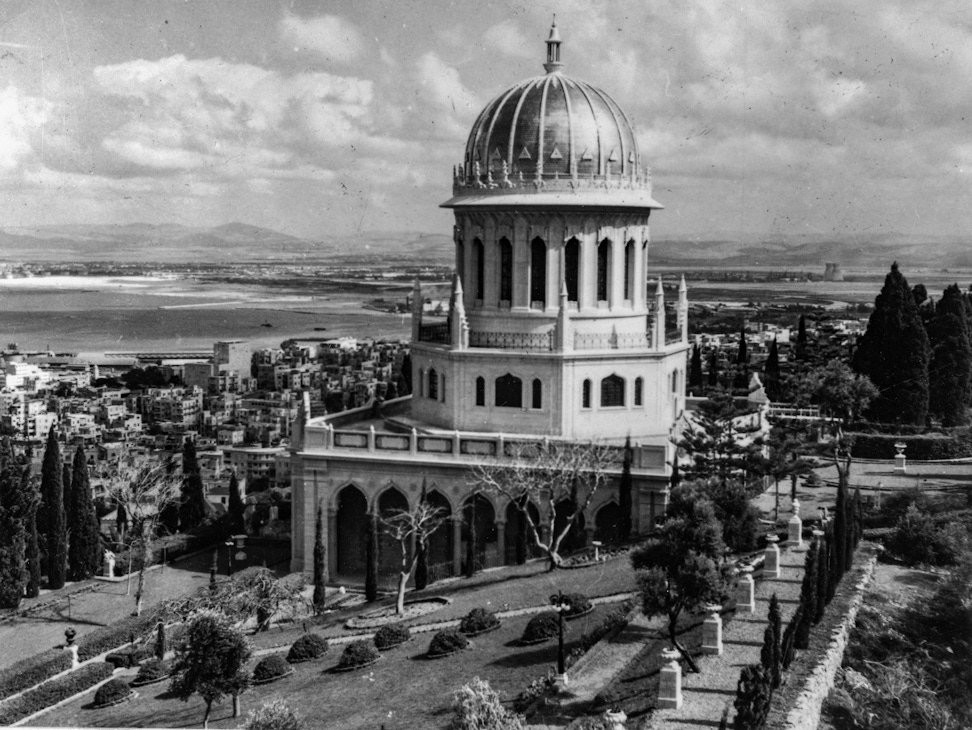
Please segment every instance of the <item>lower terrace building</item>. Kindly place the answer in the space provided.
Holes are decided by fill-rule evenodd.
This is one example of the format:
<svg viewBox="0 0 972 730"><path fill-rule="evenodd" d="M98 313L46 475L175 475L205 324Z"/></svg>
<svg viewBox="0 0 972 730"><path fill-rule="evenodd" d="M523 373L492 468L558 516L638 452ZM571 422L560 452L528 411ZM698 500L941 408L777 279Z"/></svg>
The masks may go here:
<svg viewBox="0 0 972 730"><path fill-rule="evenodd" d="M634 132L622 109L603 91L561 73L560 40L555 26L547 43L546 74L521 81L495 97L480 114L468 138L464 158L453 174L453 197L442 205L455 211L455 277L445 321L423 322L423 294L417 282L412 298L412 396L372 408L311 419L306 398L292 436L292 570L311 571L317 506L324 508L330 577L361 575L365 569L366 514L414 507L425 484L428 499L450 517L430 540L430 562L436 575L460 572L474 514L476 522L474 556L484 567L515 561L522 516L517 506L487 493L476 494L469 469L481 460L509 460L516 444L552 440L569 444L597 440L617 447L617 459L606 486L599 490L561 551L617 536L620 513L618 491L624 442L629 437L633 447L633 530L645 534L666 509L673 451L684 406L688 301L683 279L676 304L666 306L661 279L648 287L649 215L661 207L652 197L650 174L641 162ZM397 546L385 540L379 548L383 570L393 572L399 560Z"/></svg>

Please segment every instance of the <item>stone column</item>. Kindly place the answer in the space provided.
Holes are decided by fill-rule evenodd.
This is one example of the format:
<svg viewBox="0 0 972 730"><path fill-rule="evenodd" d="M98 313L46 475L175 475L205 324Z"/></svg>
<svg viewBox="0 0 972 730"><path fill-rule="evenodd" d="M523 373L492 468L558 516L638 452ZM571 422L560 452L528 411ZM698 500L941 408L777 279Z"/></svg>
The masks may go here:
<svg viewBox="0 0 972 730"><path fill-rule="evenodd" d="M678 662L680 655L676 649L667 649L662 651L662 658L665 663L660 671L659 694L656 706L660 709L677 709L681 707L683 700L681 689L681 668Z"/></svg>
<svg viewBox="0 0 972 730"><path fill-rule="evenodd" d="M802 521L799 515L799 500L793 500L792 509L793 513L788 523L788 546L794 550L801 550L805 547L802 538Z"/></svg>
<svg viewBox="0 0 972 730"><path fill-rule="evenodd" d="M452 516L453 538L453 573L457 576L461 574L462 546L461 534L463 519L462 515Z"/></svg>
<svg viewBox="0 0 972 730"><path fill-rule="evenodd" d="M779 538L775 535L767 535L767 545L764 553L765 557L763 574L766 579L778 579L781 577L780 570L780 553L778 545Z"/></svg>
<svg viewBox="0 0 972 730"><path fill-rule="evenodd" d="M723 653L722 630L722 623L720 614L721 606L713 604L705 607L705 611L710 614L703 622L702 653L708 655L720 655Z"/></svg>
<svg viewBox="0 0 972 730"><path fill-rule="evenodd" d="M752 566L744 565L739 570L741 576L737 585L736 594L736 611L741 612L755 613L754 581L752 576L753 570Z"/></svg>
<svg viewBox="0 0 972 730"><path fill-rule="evenodd" d="M506 565L506 553L505 530L505 520L498 520L495 522L497 533L497 544L499 560L501 565Z"/></svg>

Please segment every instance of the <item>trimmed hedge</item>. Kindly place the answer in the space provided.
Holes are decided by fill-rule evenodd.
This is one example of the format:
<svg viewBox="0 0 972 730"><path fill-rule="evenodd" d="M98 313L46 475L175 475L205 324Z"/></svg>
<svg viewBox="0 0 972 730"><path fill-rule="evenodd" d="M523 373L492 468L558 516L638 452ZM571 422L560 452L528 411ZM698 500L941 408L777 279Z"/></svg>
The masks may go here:
<svg viewBox="0 0 972 730"><path fill-rule="evenodd" d="M409 628L398 624L386 624L377 630L374 637L374 643L377 649L382 650L386 650L405 642L411 638L411 632Z"/></svg>
<svg viewBox="0 0 972 730"><path fill-rule="evenodd" d="M286 657L286 661L293 664L307 661L318 658L327 652L329 648L328 640L317 634L309 633L300 636L292 645Z"/></svg>
<svg viewBox="0 0 972 730"><path fill-rule="evenodd" d="M565 611L564 615L565 619L573 618L584 614L590 611L593 607L592 603L586 595L579 593L571 593L564 596L569 602L570 608Z"/></svg>
<svg viewBox="0 0 972 730"><path fill-rule="evenodd" d="M534 616L528 623L520 640L525 643L537 642L557 636L559 631L559 622L558 613L551 611L547 611Z"/></svg>
<svg viewBox="0 0 972 730"><path fill-rule="evenodd" d="M501 624L495 613L488 611L484 608L479 607L471 610L460 622L459 631L463 634L477 634L497 627Z"/></svg>
<svg viewBox="0 0 972 730"><path fill-rule="evenodd" d="M115 677L99 687L95 694L93 705L99 707L109 705L131 696L133 692L126 682Z"/></svg>
<svg viewBox="0 0 972 730"><path fill-rule="evenodd" d="M253 671L253 681L258 683L265 682L281 677L293 671L287 661L280 654L272 654L263 658L258 662Z"/></svg>
<svg viewBox="0 0 972 730"><path fill-rule="evenodd" d="M106 652L118 648L131 641L133 635L137 640L154 631L159 620L158 611L148 610L138 617L128 617L111 625L98 629L83 636L77 641L79 661L84 662Z"/></svg>
<svg viewBox="0 0 972 730"><path fill-rule="evenodd" d="M448 655L465 648L469 645L469 640L455 629L448 629L439 632L434 636L429 645L428 654L431 657L438 657Z"/></svg>
<svg viewBox="0 0 972 730"><path fill-rule="evenodd" d="M152 647L148 646L141 646L133 649L128 649L118 652L109 653L104 660L118 668L129 668L137 666L143 661L155 655Z"/></svg>
<svg viewBox="0 0 972 730"><path fill-rule="evenodd" d="M22 660L0 671L0 700L4 699L36 685L63 671L71 668L72 662L68 652L58 649L52 649Z"/></svg>
<svg viewBox="0 0 972 730"><path fill-rule="evenodd" d="M338 669L348 669L368 664L380 658L380 653L371 641L360 640L350 643L345 647L338 665Z"/></svg>
<svg viewBox="0 0 972 730"><path fill-rule="evenodd" d="M99 662L84 666L66 676L49 681L5 703L0 709L0 726L10 725L86 690L112 675L114 668L110 664Z"/></svg>
<svg viewBox="0 0 972 730"><path fill-rule="evenodd" d="M153 656L142 664L133 682L139 684L154 682L169 676L170 668L168 663Z"/></svg>
<svg viewBox="0 0 972 730"><path fill-rule="evenodd" d="M958 458L972 456L972 440L943 434L917 434L913 435L891 434L846 433L845 435L853 440L852 455L857 458L890 459L897 453L894 444L900 442L908 445L904 453L909 460L936 460Z"/></svg>

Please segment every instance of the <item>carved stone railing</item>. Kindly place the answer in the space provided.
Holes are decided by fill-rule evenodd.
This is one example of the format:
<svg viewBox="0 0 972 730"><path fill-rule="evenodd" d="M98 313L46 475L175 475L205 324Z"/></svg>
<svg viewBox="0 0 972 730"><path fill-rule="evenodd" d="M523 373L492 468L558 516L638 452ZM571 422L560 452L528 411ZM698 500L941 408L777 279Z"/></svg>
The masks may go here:
<svg viewBox="0 0 972 730"><path fill-rule="evenodd" d="M422 324L419 329L419 341L437 344L449 344L449 322L445 323L427 324Z"/></svg>
<svg viewBox="0 0 972 730"><path fill-rule="evenodd" d="M598 333L594 334L586 333L575 333L574 342L574 350L633 349L644 349L650 346L649 333Z"/></svg>
<svg viewBox="0 0 972 730"><path fill-rule="evenodd" d="M483 331L471 330L469 334L469 347L504 349L531 351L552 351L552 330L540 333L483 332Z"/></svg>

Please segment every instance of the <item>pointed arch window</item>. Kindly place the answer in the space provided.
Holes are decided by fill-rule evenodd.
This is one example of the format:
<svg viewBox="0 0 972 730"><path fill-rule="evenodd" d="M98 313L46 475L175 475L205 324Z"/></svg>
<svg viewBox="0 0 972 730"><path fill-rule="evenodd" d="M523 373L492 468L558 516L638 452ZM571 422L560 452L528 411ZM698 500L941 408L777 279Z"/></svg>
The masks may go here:
<svg viewBox="0 0 972 730"><path fill-rule="evenodd" d="M495 384L495 406L500 407L522 408L522 380L514 375L508 373L496 379Z"/></svg>
<svg viewBox="0 0 972 730"><path fill-rule="evenodd" d="M567 243L565 249L565 267L564 278L567 290L567 297L569 302L578 302L579 274L580 243L576 237L572 237Z"/></svg>
<svg viewBox="0 0 972 730"><path fill-rule="evenodd" d="M513 251L511 242L505 237L500 239L499 243L500 255L500 284L499 299L503 302L511 302L513 290Z"/></svg>
<svg viewBox="0 0 972 730"><path fill-rule="evenodd" d="M425 382L425 372L424 368L419 368L418 373L418 386L419 392L418 394L420 397L426 395Z"/></svg>
<svg viewBox="0 0 972 730"><path fill-rule="evenodd" d="M628 300L633 299L634 265L634 240L632 239L626 243L624 251L624 294L623 299Z"/></svg>
<svg viewBox="0 0 972 730"><path fill-rule="evenodd" d="M542 383L540 379L534 379L532 382L532 402L531 407L534 409L542 409Z"/></svg>
<svg viewBox="0 0 972 730"><path fill-rule="evenodd" d="M537 305L541 309L546 307L546 281L547 277L546 264L547 247L542 238L536 236L531 243L531 281L530 292L531 306Z"/></svg>
<svg viewBox="0 0 972 730"><path fill-rule="evenodd" d="M625 382L623 378L617 375L611 375L601 380L601 407L615 407L624 406L625 402L624 393Z"/></svg>
<svg viewBox="0 0 972 730"><path fill-rule="evenodd" d="M428 371L428 384L427 393L429 399L438 400L439 390L438 374L434 367Z"/></svg>
<svg viewBox="0 0 972 730"><path fill-rule="evenodd" d="M643 406L643 377L636 377L634 384L634 406Z"/></svg>
<svg viewBox="0 0 972 730"><path fill-rule="evenodd" d="M475 406L485 406L485 379L481 376L476 378L475 385Z"/></svg>
<svg viewBox="0 0 972 730"><path fill-rule="evenodd" d="M584 379L582 387L582 408L588 409L591 408L591 404L592 384L590 379Z"/></svg>
<svg viewBox="0 0 972 730"><path fill-rule="evenodd" d="M474 291L476 299L481 300L484 298L484 279L485 265L484 246L481 240L477 238L473 242L473 252L475 271Z"/></svg>
<svg viewBox="0 0 972 730"><path fill-rule="evenodd" d="M610 259L611 240L605 239L599 243L597 250L597 275L596 279L597 293L597 301L607 301L609 293Z"/></svg>

